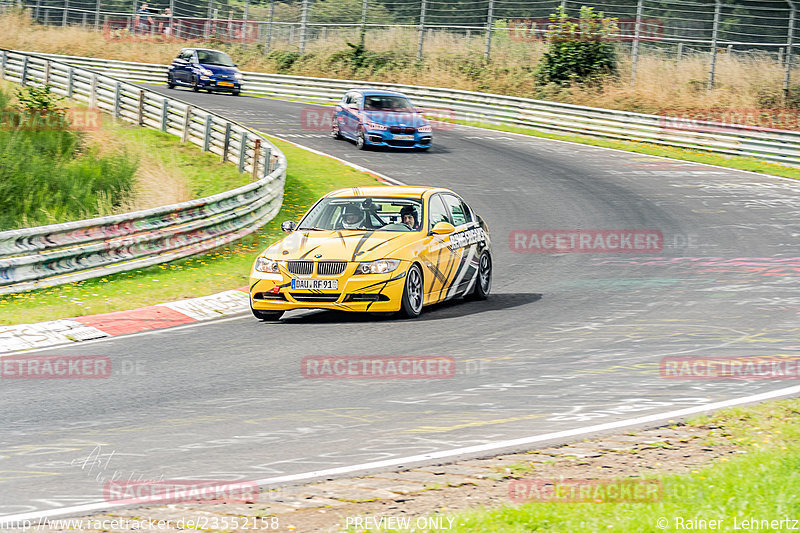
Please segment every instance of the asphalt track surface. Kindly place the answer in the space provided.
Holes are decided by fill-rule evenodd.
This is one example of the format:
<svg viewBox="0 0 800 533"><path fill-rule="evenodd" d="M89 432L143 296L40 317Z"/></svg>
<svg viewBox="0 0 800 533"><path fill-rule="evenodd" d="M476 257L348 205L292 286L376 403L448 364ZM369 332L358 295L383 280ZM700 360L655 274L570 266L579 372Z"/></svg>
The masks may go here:
<svg viewBox="0 0 800 533"><path fill-rule="evenodd" d="M459 192L490 225L494 251L494 290L488 302L456 302L427 309L419 320L382 320L334 312L295 311L274 325L244 315L193 326L50 349L40 354L108 355L118 367L138 365L140 372L99 380L2 380L0 397L0 516L43 511L103 500L102 480L157 479L256 480L423 454L660 413L787 387L797 382L782 380L677 380L660 377L659 362L664 356L800 356L800 244L800 184L789 180L630 153L462 127L435 132L435 146L427 153L357 150L352 143L334 140L300 122L307 104L162 90L261 130L342 158L410 184L445 186ZM308 380L300 376L300 358L311 355L442 355L456 358L457 376L438 380ZM510 249L508 236L515 229L642 229L663 231L665 248L656 254L518 253Z"/></svg>

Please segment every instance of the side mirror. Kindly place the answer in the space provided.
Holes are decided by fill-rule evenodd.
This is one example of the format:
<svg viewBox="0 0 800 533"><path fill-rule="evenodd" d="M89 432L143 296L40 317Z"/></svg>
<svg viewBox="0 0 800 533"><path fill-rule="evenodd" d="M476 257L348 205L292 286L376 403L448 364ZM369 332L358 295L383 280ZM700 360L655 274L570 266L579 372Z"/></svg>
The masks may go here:
<svg viewBox="0 0 800 533"><path fill-rule="evenodd" d="M441 235L447 235L452 233L455 231L455 227L448 222L442 221L435 224L431 230L430 234Z"/></svg>
<svg viewBox="0 0 800 533"><path fill-rule="evenodd" d="M283 232L289 233L293 232L296 226L294 221L288 220L290 221L285 221L281 224L281 228Z"/></svg>

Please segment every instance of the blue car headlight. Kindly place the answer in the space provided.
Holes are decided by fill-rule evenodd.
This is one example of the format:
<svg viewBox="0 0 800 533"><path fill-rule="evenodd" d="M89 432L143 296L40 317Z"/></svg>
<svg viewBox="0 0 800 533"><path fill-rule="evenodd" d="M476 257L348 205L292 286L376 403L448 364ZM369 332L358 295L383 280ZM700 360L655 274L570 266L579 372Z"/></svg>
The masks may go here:
<svg viewBox="0 0 800 533"><path fill-rule="evenodd" d="M365 128L369 130L385 131L388 129L387 126L380 124L372 122L368 122L365 124Z"/></svg>
<svg viewBox="0 0 800 533"><path fill-rule="evenodd" d="M214 73L210 70L205 68L200 68L199 70L200 74L207 76L212 76L213 74Z"/></svg>
<svg viewBox="0 0 800 533"><path fill-rule="evenodd" d="M243 78L243 77L242 73L238 72L237 71L234 75L234 78L238 80L242 80Z"/></svg>
<svg viewBox="0 0 800 533"><path fill-rule="evenodd" d="M431 133L432 131L432 126L430 125L425 125L418 128L417 127L417 131L421 133Z"/></svg>

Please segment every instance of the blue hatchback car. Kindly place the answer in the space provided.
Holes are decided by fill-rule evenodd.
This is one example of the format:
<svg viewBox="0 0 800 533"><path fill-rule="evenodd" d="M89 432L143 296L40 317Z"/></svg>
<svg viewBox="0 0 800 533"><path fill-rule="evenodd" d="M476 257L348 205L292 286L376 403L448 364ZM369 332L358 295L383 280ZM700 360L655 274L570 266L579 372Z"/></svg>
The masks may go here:
<svg viewBox="0 0 800 533"><path fill-rule="evenodd" d="M196 92L204 88L207 92L217 91L230 92L234 95L240 95L241 89L242 75L237 66L226 53L217 50L196 48L184 48L169 67L167 78L167 86L171 89L177 85L190 87Z"/></svg>
<svg viewBox="0 0 800 533"><path fill-rule="evenodd" d="M432 126L412 104L408 97L401 93L377 89L362 88L347 91L335 108L331 126L331 136L335 139L345 138L354 141L359 149L366 149L373 146L384 146L396 148L427 150L432 146Z"/></svg>

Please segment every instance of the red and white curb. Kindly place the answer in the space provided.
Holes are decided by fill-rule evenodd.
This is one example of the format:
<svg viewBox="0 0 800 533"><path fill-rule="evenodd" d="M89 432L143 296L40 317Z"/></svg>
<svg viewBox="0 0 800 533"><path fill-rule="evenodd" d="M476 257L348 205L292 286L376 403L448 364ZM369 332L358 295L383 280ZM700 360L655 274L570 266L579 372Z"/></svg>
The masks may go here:
<svg viewBox="0 0 800 533"><path fill-rule="evenodd" d="M239 313L249 311L249 295L246 288L226 291L207 296L164 303L137 309L63 319L32 324L23 324L7 326L0 326L0 354L9 352L32 349L159 329L200 321L204 321Z"/></svg>

